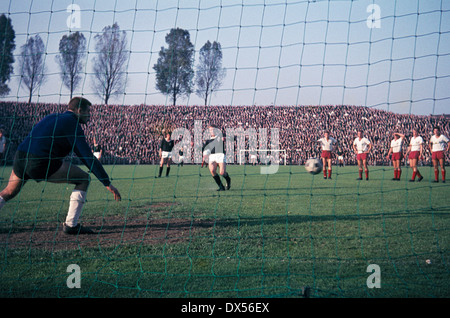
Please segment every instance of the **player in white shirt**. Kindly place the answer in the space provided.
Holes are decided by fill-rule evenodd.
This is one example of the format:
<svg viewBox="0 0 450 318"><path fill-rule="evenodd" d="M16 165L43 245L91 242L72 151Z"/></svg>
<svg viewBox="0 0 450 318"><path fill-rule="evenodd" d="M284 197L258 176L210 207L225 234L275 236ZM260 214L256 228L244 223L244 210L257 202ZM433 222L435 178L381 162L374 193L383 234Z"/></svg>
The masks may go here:
<svg viewBox="0 0 450 318"><path fill-rule="evenodd" d="M388 160L390 156L392 153L392 161L394 169L394 176L393 180L399 181L401 177L401 160L403 159L403 155L402 148L404 138L404 134L398 133L397 132L393 134L394 138L391 142L389 151L387 157Z"/></svg>
<svg viewBox="0 0 450 318"><path fill-rule="evenodd" d="M331 179L332 171L332 152L334 148L334 146L337 142L335 138L329 136L329 131L325 131L324 133L324 137L319 139L317 142L320 144L322 151L321 156L323 164L323 173L324 179L327 179L327 168L328 170L328 179Z"/></svg>
<svg viewBox="0 0 450 318"><path fill-rule="evenodd" d="M439 165L441 168L442 180L445 184L445 173L446 175L445 166L445 154L449 149L449 139L444 135L442 135L439 128L435 127L433 131L434 135L430 139L429 146L432 153L432 160L435 174L435 178L434 182L439 182Z"/></svg>
<svg viewBox="0 0 450 318"><path fill-rule="evenodd" d="M357 131L357 136L355 139L353 143L353 149L357 155L357 159L359 171L359 176L358 180L362 180L362 175L363 169L365 172L365 176L367 181L369 178L369 172L367 164L367 156L370 151L371 151L372 147L372 143L367 138L363 136L363 134L362 130Z"/></svg>
<svg viewBox="0 0 450 318"><path fill-rule="evenodd" d="M413 137L411 138L409 146L407 150L406 156L407 156L409 160L409 164L413 171L412 180L411 178L410 182L414 182L417 175L419 183L423 178L423 177L420 173L417 167L417 164L418 160L422 159L423 155L423 139L422 137L418 135L418 131L415 129L413 129Z"/></svg>

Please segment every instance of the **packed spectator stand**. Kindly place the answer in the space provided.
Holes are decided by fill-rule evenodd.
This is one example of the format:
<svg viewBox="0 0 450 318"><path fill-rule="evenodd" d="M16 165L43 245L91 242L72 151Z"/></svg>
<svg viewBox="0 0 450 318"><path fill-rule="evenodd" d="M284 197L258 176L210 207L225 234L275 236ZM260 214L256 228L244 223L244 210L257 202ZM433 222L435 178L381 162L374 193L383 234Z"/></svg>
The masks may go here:
<svg viewBox="0 0 450 318"><path fill-rule="evenodd" d="M107 164L154 164L159 162L158 150L163 130L172 130L176 128L187 128L194 137L194 121L202 121L204 131L208 124L216 124L225 132L227 128L259 129L264 128L279 128L280 149L286 150L286 164L304 164L308 158L320 156L320 150L316 141L323 136L323 132L326 128L332 137L337 139L347 165L352 165L357 162L351 146L358 130L362 128L365 136L373 142L373 148L369 158L369 165L386 165L390 163L386 158L393 132L401 132L407 136L403 146L406 151L413 128L417 128L425 143L423 164L431 164L431 155L427 144L435 126L439 126L443 135L450 136L450 119L448 115L432 116L422 116L410 114L399 114L374 108L358 106L186 106L140 105L127 106L118 105L92 105L91 110L91 121L85 129L87 140L91 145L95 136L103 149L102 163ZM66 111L68 105L38 103L0 102L0 126L8 140L6 156L6 164L11 164L17 146L31 130L32 126L45 116L52 113ZM235 163L239 154L235 153Z"/></svg>

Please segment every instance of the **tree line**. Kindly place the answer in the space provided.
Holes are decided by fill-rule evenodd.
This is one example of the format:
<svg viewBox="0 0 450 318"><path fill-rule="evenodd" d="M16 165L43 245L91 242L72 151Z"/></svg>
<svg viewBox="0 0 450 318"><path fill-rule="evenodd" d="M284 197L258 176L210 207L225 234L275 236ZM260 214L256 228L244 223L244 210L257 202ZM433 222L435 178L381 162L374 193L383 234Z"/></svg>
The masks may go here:
<svg viewBox="0 0 450 318"><path fill-rule="evenodd" d="M189 31L179 28L173 28L165 37L166 47L161 47L157 62L153 66L156 76L156 89L161 93L169 97L175 106L179 97L186 97L193 93L197 94L207 104L209 99L222 84L226 71L222 64L222 49L220 43L207 41L200 49L198 62L195 66L195 51L190 39ZM127 63L130 57L130 52L127 47L127 34L115 22L113 25L104 27L101 33L94 36L95 44L95 50L93 60L93 88L106 105L112 96L125 92L127 81ZM71 99L74 92L81 84L83 71L87 62L87 40L83 34L77 31L62 36L59 43L59 53L54 57L60 69L60 74L63 85L69 90ZM40 35L27 37L26 43L22 45L18 56L20 80L20 86L28 91L28 103L31 103L33 95L46 81L46 67L45 63L46 47ZM15 42L15 34L11 19L2 14L0 18L0 96L6 96L10 91L8 84L13 73Z"/></svg>

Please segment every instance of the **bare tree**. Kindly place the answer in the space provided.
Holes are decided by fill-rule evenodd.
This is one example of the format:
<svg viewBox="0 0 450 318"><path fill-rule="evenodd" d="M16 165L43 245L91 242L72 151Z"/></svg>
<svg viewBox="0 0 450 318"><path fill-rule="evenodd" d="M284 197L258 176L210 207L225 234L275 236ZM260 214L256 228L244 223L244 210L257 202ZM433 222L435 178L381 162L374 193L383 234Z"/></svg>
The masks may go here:
<svg viewBox="0 0 450 318"><path fill-rule="evenodd" d="M196 81L197 87L196 94L204 99L206 105L207 105L208 97L220 87L225 76L226 72L222 65L222 52L220 43L215 41L211 44L208 40L200 50L199 63L196 70Z"/></svg>
<svg viewBox="0 0 450 318"><path fill-rule="evenodd" d="M99 96L103 98L105 104L107 104L111 96L115 94L119 94L125 92L126 80L125 62L127 61L129 52L125 49L127 45L126 32L121 30L116 22L112 26L108 26L104 28L102 33L95 36L96 44L96 52L97 56L94 59L94 72L95 88Z"/></svg>
<svg viewBox="0 0 450 318"><path fill-rule="evenodd" d="M36 36L28 38L25 44L21 46L21 53L19 57L19 62L21 73L21 84L27 88L29 92L29 98L28 103L31 103L31 100L34 93L45 81L45 70L46 70L44 62L45 52L45 47L43 42L40 36L36 34Z"/></svg>
<svg viewBox="0 0 450 318"><path fill-rule="evenodd" d="M55 57L60 67L61 71L61 76L63 83L70 91L70 98L72 98L74 91L81 81L80 73L82 69L82 62L85 55L86 47L86 40L83 34L78 31L69 35L64 35L59 42L59 50L60 54Z"/></svg>

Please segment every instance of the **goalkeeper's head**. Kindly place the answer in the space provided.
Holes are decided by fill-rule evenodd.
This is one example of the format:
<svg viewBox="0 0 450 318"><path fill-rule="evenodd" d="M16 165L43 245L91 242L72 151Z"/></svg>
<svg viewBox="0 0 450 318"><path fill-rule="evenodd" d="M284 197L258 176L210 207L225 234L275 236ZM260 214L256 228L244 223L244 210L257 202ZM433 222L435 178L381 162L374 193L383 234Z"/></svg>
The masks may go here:
<svg viewBox="0 0 450 318"><path fill-rule="evenodd" d="M87 124L87 123L90 119L90 106L92 105L90 101L84 98L80 97L73 97L69 102L68 107L69 111L72 111L78 118L80 123Z"/></svg>

